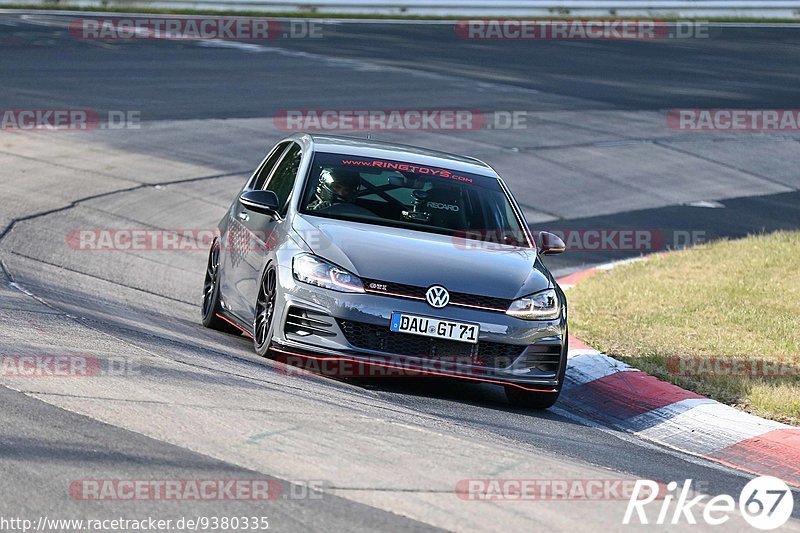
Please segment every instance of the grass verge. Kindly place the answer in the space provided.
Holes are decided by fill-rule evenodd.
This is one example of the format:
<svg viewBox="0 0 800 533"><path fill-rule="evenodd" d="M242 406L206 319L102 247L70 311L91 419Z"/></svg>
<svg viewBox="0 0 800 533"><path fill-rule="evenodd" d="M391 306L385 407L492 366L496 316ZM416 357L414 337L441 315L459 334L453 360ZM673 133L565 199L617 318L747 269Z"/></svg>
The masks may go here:
<svg viewBox="0 0 800 533"><path fill-rule="evenodd" d="M571 332L598 349L662 379L758 415L800 426L800 232L777 232L738 240L718 241L677 253L653 256L649 261L630 263L588 278L569 291Z"/></svg>

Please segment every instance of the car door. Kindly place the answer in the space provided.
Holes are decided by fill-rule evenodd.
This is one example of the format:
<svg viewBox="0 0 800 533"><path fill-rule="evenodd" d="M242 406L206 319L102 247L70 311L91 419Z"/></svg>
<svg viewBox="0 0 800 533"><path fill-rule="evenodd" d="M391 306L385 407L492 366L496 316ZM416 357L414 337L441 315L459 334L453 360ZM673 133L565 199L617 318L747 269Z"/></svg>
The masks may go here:
<svg viewBox="0 0 800 533"><path fill-rule="evenodd" d="M285 231L282 227L288 207L290 197L298 172L302 158L302 150L299 144L292 142L287 145L278 161L266 176L259 176L252 185L253 189L269 190L275 193L279 201L279 217L259 213L237 202L233 219L234 232L241 232L238 241L239 255L232 253L231 276L235 281L233 289L236 294L232 311L249 325L253 321L258 286L264 265L280 241Z"/></svg>
<svg viewBox="0 0 800 533"><path fill-rule="evenodd" d="M238 266L243 259L248 247L246 243L248 239L246 227L241 224L239 217L242 210L237 196L229 210L225 232L221 236L221 252L220 263L222 274L220 278L222 308L237 314L235 310L241 310L246 306L240 300L240 295L236 287L238 280L235 275ZM249 179L241 192L254 188L260 189L281 159L290 142L285 140L274 147Z"/></svg>

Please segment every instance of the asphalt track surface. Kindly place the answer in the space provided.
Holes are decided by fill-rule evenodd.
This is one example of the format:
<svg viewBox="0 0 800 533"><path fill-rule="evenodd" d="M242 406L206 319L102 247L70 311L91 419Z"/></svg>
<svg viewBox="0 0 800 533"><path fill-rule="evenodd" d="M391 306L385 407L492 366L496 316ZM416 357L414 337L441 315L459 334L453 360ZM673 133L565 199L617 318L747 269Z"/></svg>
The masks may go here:
<svg viewBox="0 0 800 533"><path fill-rule="evenodd" d="M4 355L81 355L132 362L137 370L117 377L44 379L1 377L0 517L103 517L268 515L275 530L412 530L441 528L479 531L539 527L564 531L619 527L625 502L471 502L454 495L456 481L471 478L617 479L698 480L704 492L738 494L749 476L597 427L559 408L538 414L508 407L499 388L458 383L402 380L346 382L288 374L282 366L253 356L249 340L202 329L199 323L199 296L205 260L204 251L81 252L67 245L68 231L89 228L213 228L245 178L282 135L271 117L286 109L437 109L524 110L533 118L526 130L449 132L383 132L373 136L478 156L494 165L510 184L535 229L648 229L669 236L699 231L706 239L800 226L799 134L685 133L668 129L663 112L673 108L793 108L800 92L800 29L722 28L712 39L650 42L464 42L442 25L326 24L323 39L289 39L247 44L159 41L99 43L74 39L65 28L70 15L0 15L0 109L79 108L140 111L142 128L83 132L0 132L0 259L0 349ZM271 502L88 502L69 497L68 486L80 479L231 479L257 477L278 479L287 495L304 493L294 487L323 482L322 498L283 497ZM642 253L638 250L576 250L548 262L559 273Z"/></svg>

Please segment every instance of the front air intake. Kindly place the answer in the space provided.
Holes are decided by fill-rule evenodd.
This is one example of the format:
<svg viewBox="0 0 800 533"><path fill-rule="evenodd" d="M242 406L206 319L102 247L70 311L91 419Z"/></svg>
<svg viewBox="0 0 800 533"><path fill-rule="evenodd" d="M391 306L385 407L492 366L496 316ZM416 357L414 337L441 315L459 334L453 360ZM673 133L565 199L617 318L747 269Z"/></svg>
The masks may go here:
<svg viewBox="0 0 800 533"><path fill-rule="evenodd" d="M331 337L337 334L330 329L333 327L333 322L330 316L326 314L297 307L291 307L288 312L284 326L284 333L302 336L316 335L319 336L327 336Z"/></svg>

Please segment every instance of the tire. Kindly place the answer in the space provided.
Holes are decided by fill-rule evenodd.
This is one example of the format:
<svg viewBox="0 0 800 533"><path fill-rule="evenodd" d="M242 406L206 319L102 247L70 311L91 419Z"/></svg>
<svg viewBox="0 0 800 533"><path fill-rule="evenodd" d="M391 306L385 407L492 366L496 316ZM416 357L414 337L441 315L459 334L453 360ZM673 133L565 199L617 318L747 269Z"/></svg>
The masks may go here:
<svg viewBox="0 0 800 533"><path fill-rule="evenodd" d="M215 239L211 246L206 271L203 290L202 317L202 323L205 327L228 333L241 334L239 330L216 315L220 312L219 296L220 298L219 275L220 245L218 240Z"/></svg>
<svg viewBox="0 0 800 533"><path fill-rule="evenodd" d="M256 301L254 322L253 329L253 336L254 348L257 354L263 357L269 356L269 351L272 337L274 330L274 318L275 304L277 292L277 271L274 266L268 265L262 277Z"/></svg>
<svg viewBox="0 0 800 533"><path fill-rule="evenodd" d="M535 392L521 389L510 385L505 385L505 394L507 399L513 406L531 409L546 409L553 406L558 399L560 392L552 393Z"/></svg>

